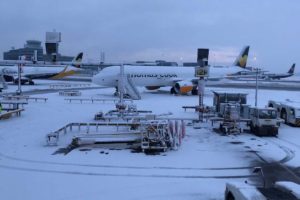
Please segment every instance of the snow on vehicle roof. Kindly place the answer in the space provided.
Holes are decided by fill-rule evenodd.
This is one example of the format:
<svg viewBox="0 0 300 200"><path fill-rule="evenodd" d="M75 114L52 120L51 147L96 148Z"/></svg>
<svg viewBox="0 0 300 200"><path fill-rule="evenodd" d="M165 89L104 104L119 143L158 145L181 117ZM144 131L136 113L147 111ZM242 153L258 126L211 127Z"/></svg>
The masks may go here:
<svg viewBox="0 0 300 200"><path fill-rule="evenodd" d="M267 110L276 110L276 109L272 107L268 107L259 106L255 107L249 107L255 109L259 109L264 110L262 109Z"/></svg>
<svg viewBox="0 0 300 200"><path fill-rule="evenodd" d="M296 197L300 199L300 185L295 183L286 181L287 182L283 181L281 182L277 182L275 183L275 187L280 188L278 189L283 189L289 191Z"/></svg>
<svg viewBox="0 0 300 200"><path fill-rule="evenodd" d="M226 91L220 91L212 90L212 92L219 95L224 94L235 94L244 95L248 95L248 93L244 93L236 91L232 91L232 89L230 92Z"/></svg>
<svg viewBox="0 0 300 200"><path fill-rule="evenodd" d="M243 182L229 182L231 183L226 183L226 188L238 199L255 199L266 200L266 198L259 192L255 186L250 185Z"/></svg>
<svg viewBox="0 0 300 200"><path fill-rule="evenodd" d="M286 101L278 101L278 103L286 105L291 107L298 108L300 109L300 102L291 100L289 99L284 100Z"/></svg>

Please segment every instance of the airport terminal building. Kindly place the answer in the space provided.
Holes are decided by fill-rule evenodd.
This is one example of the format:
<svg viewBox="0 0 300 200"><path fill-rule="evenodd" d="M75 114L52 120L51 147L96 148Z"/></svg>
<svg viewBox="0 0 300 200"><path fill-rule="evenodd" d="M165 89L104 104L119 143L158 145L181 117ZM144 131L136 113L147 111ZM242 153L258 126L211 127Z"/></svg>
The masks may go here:
<svg viewBox="0 0 300 200"><path fill-rule="evenodd" d="M26 60L32 60L34 53L35 49L37 52L37 60L39 61L43 61L43 49L41 45L41 41L33 40L27 40L26 43L23 48L16 49L12 48L12 49L8 51L3 53L3 56L4 60L18 60L19 58L19 56L25 56Z"/></svg>
<svg viewBox="0 0 300 200"><path fill-rule="evenodd" d="M70 61L74 58L71 56L64 56L59 53L58 48L59 44L61 41L61 33L59 32L53 31L55 32L46 32L46 36L45 47L46 51L44 55L44 53L42 45L42 42L37 40L27 40L23 48L16 49L14 48L8 51L3 53L3 59L6 60L19 60L19 56L24 56L25 60L31 61L34 57L36 51L36 57L37 61L53 62L60 61Z"/></svg>

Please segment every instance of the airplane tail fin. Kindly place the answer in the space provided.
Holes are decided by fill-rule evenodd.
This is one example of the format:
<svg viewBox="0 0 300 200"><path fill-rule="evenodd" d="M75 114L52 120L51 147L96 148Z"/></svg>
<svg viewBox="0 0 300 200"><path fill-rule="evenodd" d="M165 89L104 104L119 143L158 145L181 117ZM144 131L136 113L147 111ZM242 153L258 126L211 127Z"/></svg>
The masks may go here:
<svg viewBox="0 0 300 200"><path fill-rule="evenodd" d="M242 68L245 68L247 63L248 54L249 52L250 46L245 46L242 50L238 57L236 59L233 64L233 66L238 66Z"/></svg>
<svg viewBox="0 0 300 200"><path fill-rule="evenodd" d="M79 68L81 67L82 62L83 52L81 52L75 57L74 58L72 61L72 66Z"/></svg>
<svg viewBox="0 0 300 200"><path fill-rule="evenodd" d="M293 63L293 64L290 69L289 68L288 74L294 74L295 67L295 63Z"/></svg>

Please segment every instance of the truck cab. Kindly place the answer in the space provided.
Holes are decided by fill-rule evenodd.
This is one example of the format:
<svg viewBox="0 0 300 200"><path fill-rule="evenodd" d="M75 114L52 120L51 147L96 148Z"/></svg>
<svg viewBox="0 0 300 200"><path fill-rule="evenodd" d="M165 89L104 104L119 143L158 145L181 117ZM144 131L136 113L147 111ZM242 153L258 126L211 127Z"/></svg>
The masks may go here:
<svg viewBox="0 0 300 200"><path fill-rule="evenodd" d="M274 108L269 107L265 108L261 108L255 107L254 108L250 108L249 118L251 119L250 124L250 130L257 135L262 136L276 136L278 133L278 127L277 122L278 124L277 115L277 110Z"/></svg>

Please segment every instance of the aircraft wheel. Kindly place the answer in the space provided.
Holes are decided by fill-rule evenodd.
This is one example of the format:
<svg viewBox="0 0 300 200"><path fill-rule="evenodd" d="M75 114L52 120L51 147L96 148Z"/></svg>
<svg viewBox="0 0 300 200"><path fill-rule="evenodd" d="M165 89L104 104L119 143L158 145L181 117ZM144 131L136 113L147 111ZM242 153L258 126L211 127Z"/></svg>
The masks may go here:
<svg viewBox="0 0 300 200"><path fill-rule="evenodd" d="M191 95L198 95L198 90L196 89L192 89L191 93L193 94Z"/></svg>
<svg viewBox="0 0 300 200"><path fill-rule="evenodd" d="M177 93L174 87L172 87L170 91L171 94L177 94Z"/></svg>

